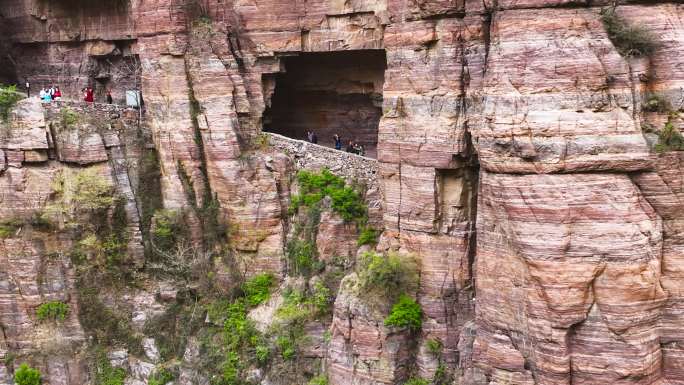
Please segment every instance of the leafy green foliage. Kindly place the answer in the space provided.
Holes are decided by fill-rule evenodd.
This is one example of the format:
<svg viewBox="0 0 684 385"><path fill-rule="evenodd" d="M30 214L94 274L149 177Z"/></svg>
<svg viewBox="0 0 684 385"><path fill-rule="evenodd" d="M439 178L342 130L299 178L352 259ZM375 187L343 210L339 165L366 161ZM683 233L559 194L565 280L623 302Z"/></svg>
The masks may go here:
<svg viewBox="0 0 684 385"><path fill-rule="evenodd" d="M394 305L388 317L384 321L385 326L391 326L403 328L408 328L412 331L419 331L422 325L422 310L419 304L415 302L412 298L404 294L402 294Z"/></svg>
<svg viewBox="0 0 684 385"><path fill-rule="evenodd" d="M161 209L156 211L152 219L151 238L154 245L157 249L164 251L170 251L177 243L186 238L186 230L183 221L183 214L177 210Z"/></svg>
<svg viewBox="0 0 684 385"><path fill-rule="evenodd" d="M41 380L41 375L39 369L31 368L27 363L22 363L19 368L15 372L14 377L14 381L16 385L40 385L42 381Z"/></svg>
<svg viewBox="0 0 684 385"><path fill-rule="evenodd" d="M319 281L314 284L313 287L309 302L314 308L318 316L323 315L330 311L330 307L333 297L330 289L321 282Z"/></svg>
<svg viewBox="0 0 684 385"><path fill-rule="evenodd" d="M300 188L300 194L292 197L290 208L290 213L295 213L300 206L311 207L319 203L323 198L327 196L331 198L333 210L341 216L346 221L360 221L365 222L367 215L367 209L361 197L352 187L346 186L345 180L333 174L329 170L325 169L320 173L314 173L302 170L298 172L297 177Z"/></svg>
<svg viewBox="0 0 684 385"><path fill-rule="evenodd" d="M395 298L400 293L414 289L417 285L418 281L417 266L412 258L391 253L386 256L381 255L371 252L366 252L360 257L358 265L358 272L359 282L361 289L367 292L374 292L390 299Z"/></svg>
<svg viewBox="0 0 684 385"><path fill-rule="evenodd" d="M270 348L266 345L262 344L260 344L255 347L255 356L257 360L258 363L262 365L263 365L269 362L271 352Z"/></svg>
<svg viewBox="0 0 684 385"><path fill-rule="evenodd" d="M176 377L173 372L172 372L167 369L163 368L158 370L153 374L150 377L148 381L148 385L165 385L170 382L174 380Z"/></svg>
<svg viewBox="0 0 684 385"><path fill-rule="evenodd" d="M357 242L358 246L367 245L373 245L377 243L377 239L379 232L371 227L364 226L361 231L358 238Z"/></svg>
<svg viewBox="0 0 684 385"><path fill-rule="evenodd" d="M271 293L271 289L275 283L275 277L269 273L263 273L255 276L243 284L242 287L247 303L251 306L257 306L269 300Z"/></svg>
<svg viewBox="0 0 684 385"><path fill-rule="evenodd" d="M42 304L38 307L36 312L38 320L64 320L69 312L69 305L63 302L59 301L51 301Z"/></svg>
<svg viewBox="0 0 684 385"><path fill-rule="evenodd" d="M310 290L308 294L304 291L294 290L288 290L283 294L284 298L284 303L276 310L276 317L278 322L289 327L296 325L302 325L307 321L319 318L329 313L332 296L330 289L321 282L316 282Z"/></svg>
<svg viewBox="0 0 684 385"><path fill-rule="evenodd" d="M307 384L308 385L328 385L329 383L328 377L325 375L318 375L310 380Z"/></svg>
<svg viewBox="0 0 684 385"><path fill-rule="evenodd" d="M291 360L296 356L300 345L305 337L304 327L307 322L317 319L329 313L331 300L332 296L330 290L321 282L317 282L307 291L294 290L290 289L285 291L283 304L278 308L275 314L275 322L270 331L276 335L276 346L281 355L284 360Z"/></svg>
<svg viewBox="0 0 684 385"><path fill-rule="evenodd" d="M0 239L8 238L14 236L19 228L21 228L24 224L24 222L16 218L10 218L0 222Z"/></svg>
<svg viewBox="0 0 684 385"><path fill-rule="evenodd" d="M436 357L440 357L443 347L441 342L437 339L428 339L426 342L426 346L430 354Z"/></svg>
<svg viewBox="0 0 684 385"><path fill-rule="evenodd" d="M632 56L639 57L652 55L658 47L652 34L641 26L631 25L623 18L617 14L615 8L608 8L601 11L601 18L605 29L609 38L620 54L627 57Z"/></svg>
<svg viewBox="0 0 684 385"><path fill-rule="evenodd" d="M452 373L449 373L444 363L440 362L435 372L431 381L432 385L451 385L454 381Z"/></svg>
<svg viewBox="0 0 684 385"><path fill-rule="evenodd" d="M96 355L95 380L95 385L123 385L126 377L126 371L121 368L117 368L113 367L108 359L104 349L98 347Z"/></svg>
<svg viewBox="0 0 684 385"><path fill-rule="evenodd" d="M314 310L311 303L304 292L293 290L284 293L284 303L277 309L276 314L278 321L288 327L292 327L296 325L302 325L306 321L313 318Z"/></svg>
<svg viewBox="0 0 684 385"><path fill-rule="evenodd" d="M55 178L52 184L53 196L53 201L46 206L44 214L46 220L51 222L56 221L63 223L68 227L92 227L79 216L86 215L100 215L113 206L117 199L112 183L93 168L88 168L74 173L69 170L65 170Z"/></svg>
<svg viewBox="0 0 684 385"><path fill-rule="evenodd" d="M660 153L670 151L684 151L684 137L680 131L675 127L673 122L670 119L666 124L664 128L659 132L658 138L658 142L655 147L656 152Z"/></svg>
<svg viewBox="0 0 684 385"><path fill-rule="evenodd" d="M276 344L280 352L283 359L286 360L292 360L296 355L297 351L295 339L289 335L281 335L276 338Z"/></svg>
<svg viewBox="0 0 684 385"><path fill-rule="evenodd" d="M9 116L12 109L16 104L23 97L16 89L16 85L9 85L7 86L0 86L0 118L5 122L9 121Z"/></svg>
<svg viewBox="0 0 684 385"><path fill-rule="evenodd" d="M404 384L402 385L430 385L430 381L425 379L414 377L404 382Z"/></svg>
<svg viewBox="0 0 684 385"><path fill-rule="evenodd" d="M67 128L72 126L79 122L80 118L79 114L68 107L65 107L60 110L60 119L63 127Z"/></svg>
<svg viewBox="0 0 684 385"><path fill-rule="evenodd" d="M245 297L238 297L232 302L221 300L215 302L208 309L208 316L212 323L222 323L221 333L203 342L203 355L210 356L221 356L218 363L209 363L207 369L210 370L216 367L220 368L220 374L211 381L213 385L225 385L244 384L245 369L252 363L264 365L268 362L271 352L260 332L256 329L252 321L247 317L248 301Z"/></svg>
<svg viewBox="0 0 684 385"><path fill-rule="evenodd" d="M286 251L290 265L291 273L307 276L323 267L318 261L315 254L315 247L313 243L307 240L295 239L287 243Z"/></svg>

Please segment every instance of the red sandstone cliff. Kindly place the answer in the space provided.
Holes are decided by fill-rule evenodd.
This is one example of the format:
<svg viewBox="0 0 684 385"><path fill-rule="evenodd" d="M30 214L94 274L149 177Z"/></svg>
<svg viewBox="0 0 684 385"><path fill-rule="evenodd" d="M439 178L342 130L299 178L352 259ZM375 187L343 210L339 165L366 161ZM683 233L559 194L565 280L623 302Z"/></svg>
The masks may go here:
<svg viewBox="0 0 684 385"><path fill-rule="evenodd" d="M206 276L226 298L237 275L276 272L283 288L315 285L316 277L307 282L290 277L286 251L301 218L287 214L298 158L257 144L286 56L307 52L384 50L386 57L377 147L379 189L369 190L365 200L376 203L369 220L384 229L376 250L416 256L421 282L415 294L423 310L422 332L415 334L383 326L383 313L355 289L356 276L349 267L358 253L355 230L326 208L317 231L317 251L329 266L343 254L332 316L306 324L309 341L294 364L251 370L249 381L266 384L304 384L315 374L326 373L331 384L401 384L410 376L432 378L440 370L448 373L442 384L684 384L682 264L684 259L684 151L655 151L656 133L669 123L680 130L684 80L684 7L671 1L620 1L616 12L629 23L648 29L658 45L652 56L639 58L622 56L607 34L599 12L609 1L551 0L448 1L444 0L206 0L133 0L117 8L72 1L5 0L0 7L6 33L0 46L18 81L26 77L36 86L58 82L69 96L91 81L101 98L107 87L120 102L126 89L140 88L146 103L143 123L132 110L115 117L85 111L110 125L103 130L92 121L69 131L56 110L46 115L36 103L21 102L0 135L0 216L5 219L28 218L54 200L54 178L77 167L91 169L111 182L124 198L127 221L126 263L135 287L104 286L97 298L145 342L143 351L115 344L107 347L111 363L127 368L127 384L146 384L154 370L169 363L153 354L162 341L151 341L146 321L165 314L186 292L199 292ZM11 372L25 359L40 367L47 384L91 384L88 326L78 317L84 286L67 254L74 242L71 233L38 231L27 225L1 239L0 353L7 359L0 367L0 383L11 383ZM168 268L160 276L146 275L155 261L144 260L145 202L148 194L161 195L156 207L183 212L188 243L216 256L230 251L231 258L216 258L207 272L199 263L185 281ZM179 367L178 384L204 384L211 380L201 365L201 330L211 323L196 320L193 316L173 322L172 334L180 335L180 323L200 322L173 360ZM55 299L70 303L72 312L58 328L37 321L34 310L42 301ZM158 190L145 191L144 154L153 150L158 161ZM378 82L362 75L348 88L376 94ZM252 316L268 325L278 304L275 299ZM228 229L214 239L215 225L206 219L208 209ZM644 108L651 96L658 94L667 108ZM343 88L325 79L313 79L309 87ZM427 345L436 338L444 348L438 357Z"/></svg>

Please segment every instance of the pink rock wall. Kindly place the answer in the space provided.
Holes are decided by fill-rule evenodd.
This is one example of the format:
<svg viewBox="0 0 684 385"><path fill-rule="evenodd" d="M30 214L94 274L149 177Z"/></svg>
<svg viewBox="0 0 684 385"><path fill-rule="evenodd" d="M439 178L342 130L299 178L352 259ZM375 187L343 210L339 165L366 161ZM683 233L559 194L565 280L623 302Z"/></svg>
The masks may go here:
<svg viewBox="0 0 684 385"><path fill-rule="evenodd" d="M387 58L378 141L379 176L383 183L384 230L378 250L414 254L420 262L421 282L418 298L424 310L423 329L409 358L399 347L407 336L391 334L352 291L341 291L336 304L327 364L333 384L401 383L410 372L429 379L439 367L425 347L428 339L439 339L444 347L442 359L462 384L679 384L684 374L682 300L679 263L683 254L682 152L655 153L643 129L647 123L660 130L668 114L641 110L648 93L662 93L676 111L682 107L682 23L684 7L673 2L625 2L617 8L620 15L650 31L659 45L651 59L623 58L604 31L599 12L609 2L561 1L320 0L301 2L271 0L203 2L211 22L197 18L182 1L132 1L125 10L66 10L32 0L10 0L0 6L10 28L18 78L26 71L37 83L49 81L60 68L67 68L63 80L72 93L93 75L84 65L123 41L138 58L147 117L161 164L164 207L175 209L198 208L212 198L221 203L221 215L233 228L233 244L245 272L282 271L290 163L285 157L271 157L254 145L274 86L267 80L282 71L280 56L300 53L384 48ZM31 123L20 152L10 139L3 149L2 178L8 187L8 207L38 207L42 190L38 187L17 188L27 171L16 166L45 148L38 124ZM204 229L200 217L189 209L192 237L199 243ZM62 160L81 157L76 149ZM335 235L319 234L328 244Z"/></svg>

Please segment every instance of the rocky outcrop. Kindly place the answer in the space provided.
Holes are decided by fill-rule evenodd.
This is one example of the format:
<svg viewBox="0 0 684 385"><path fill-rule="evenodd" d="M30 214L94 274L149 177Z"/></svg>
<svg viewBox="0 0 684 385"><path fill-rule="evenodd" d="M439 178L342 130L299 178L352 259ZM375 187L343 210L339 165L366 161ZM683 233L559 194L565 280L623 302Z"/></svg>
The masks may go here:
<svg viewBox="0 0 684 385"><path fill-rule="evenodd" d="M566 0L430 1L363 0L259 1L124 1L114 8L69 1L9 0L0 5L0 14L10 44L0 44L11 56L18 81L25 76L36 86L58 83L72 99L86 82L95 84L99 99L109 87L119 103L127 89L142 89L145 105L141 111L67 105L84 119L71 120L60 105L43 110L36 100L20 101L0 134L0 219L2 223L3 290L0 353L17 355L39 367L50 383L79 384L88 381L81 347L93 332L83 318L80 273L66 256L80 240L60 231L45 231L32 217L56 200L53 185L61 174L88 168L114 185L125 213L126 265L138 287L118 292L108 285L97 297L106 309L119 309L132 324L133 336L143 338L142 349L111 349L110 364L124 366L134 384L147 382L157 363L178 362L178 383L206 383L207 356L201 336L216 325L203 321L207 298L233 298L243 278L270 271L283 283L294 274L292 243L303 229L320 268L297 284L307 290L321 280L337 291L332 317L308 321L305 333L313 343L298 358L304 369L293 374L282 360L261 369L247 359L254 382L306 381L325 368L332 384L399 384L411 377L438 378L444 384L678 384L683 376L681 258L684 251L682 148L665 145L663 131L682 129L682 6L674 2L621 1L615 11L626 23L646 29L656 48L650 56L626 56L607 32L600 11L615 2ZM415 256L420 268L420 287L415 294L424 314L420 333L385 328L382 321L391 304L373 309L355 288L353 268L361 224L342 219L325 197L321 212L290 212L291 195L301 193L294 176L299 169L319 170L326 166L346 179L364 184L369 226L383 231L375 251ZM377 162L284 138L261 136L289 62L293 90L326 92L320 101L336 120L311 122L325 133L349 128L352 118L361 116L363 136L372 138L378 117ZM375 67L371 74L314 74L315 67L290 57L360 50L385 54L386 68L381 82ZM36 322L35 306L52 299L70 304L69 317L57 326ZM179 218L177 251L156 250L155 237L168 218ZM373 95L374 109L353 115L337 98L351 94ZM148 336L153 319L165 335L182 335L185 340L171 349L164 338ZM306 128L308 113L297 112L292 133ZM14 364L0 369L0 382L8 383ZM146 155L153 154L155 168L144 172ZM193 329L175 329L182 319ZM113 208L104 215L109 223L115 217Z"/></svg>

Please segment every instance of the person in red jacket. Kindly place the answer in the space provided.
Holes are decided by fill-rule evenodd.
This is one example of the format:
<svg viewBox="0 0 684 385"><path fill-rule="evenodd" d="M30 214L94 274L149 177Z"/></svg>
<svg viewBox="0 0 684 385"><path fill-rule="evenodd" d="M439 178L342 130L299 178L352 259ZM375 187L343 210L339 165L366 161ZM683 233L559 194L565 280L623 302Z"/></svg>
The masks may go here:
<svg viewBox="0 0 684 385"><path fill-rule="evenodd" d="M92 88L88 87L87 86L84 90L84 101L92 103L94 100L93 92Z"/></svg>
<svg viewBox="0 0 684 385"><path fill-rule="evenodd" d="M53 99L57 101L61 100L62 95L59 87L56 87L53 95Z"/></svg>

